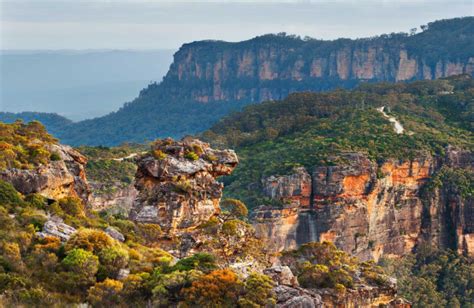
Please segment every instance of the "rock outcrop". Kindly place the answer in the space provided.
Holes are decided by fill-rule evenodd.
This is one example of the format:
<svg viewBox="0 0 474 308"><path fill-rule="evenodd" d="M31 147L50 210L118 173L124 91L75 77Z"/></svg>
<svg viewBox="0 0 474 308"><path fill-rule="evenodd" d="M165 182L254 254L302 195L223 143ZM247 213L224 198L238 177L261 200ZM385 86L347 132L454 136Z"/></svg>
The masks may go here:
<svg viewBox="0 0 474 308"><path fill-rule="evenodd" d="M87 159L81 154L69 146L56 144L49 144L48 150L59 155L59 160L50 161L47 165L41 165L32 170L16 169L7 169L0 172L0 179L11 182L15 189L25 195L33 193L37 193L51 200L57 200L66 197L77 197L87 202L89 195L89 187L84 170Z"/></svg>
<svg viewBox="0 0 474 308"><path fill-rule="evenodd" d="M191 229L206 221L220 211L219 204L222 195L223 185L216 181L216 177L230 174L238 163L238 158L232 150L217 150L210 148L209 144L200 141L196 139L186 138L179 142L167 139L155 143L152 154L142 156L138 161L138 167L135 184L138 194L129 217L134 221L159 224L163 230L172 231Z"/></svg>
<svg viewBox="0 0 474 308"><path fill-rule="evenodd" d="M301 186L301 175L306 172L298 168L293 175L263 180L264 191L268 196L285 203L280 207L261 206L254 211L253 219L257 234L268 239L269 245L275 250L294 248L307 242L328 240L335 243L338 248L364 259L377 259L382 255L399 256L409 253L419 244L428 242L438 247L456 249L468 255L474 256L473 242L474 234L473 222L474 204L472 196L462 196L456 188L432 185L431 178L440 172L441 168L458 168L472 173L474 164L474 156L472 152L448 148L446 157L421 156L408 161L389 160L378 164L359 153L348 153L342 156L343 163L332 166L316 166L302 178L306 178L311 174L311 191L293 189ZM287 200L307 200L310 195L309 206L296 202L287 202Z"/></svg>
<svg viewBox="0 0 474 308"><path fill-rule="evenodd" d="M72 234L76 232L75 228L64 223L62 219L58 217L53 216L48 219L44 225L41 232L37 232L37 237L42 238L49 236L52 237L58 237L61 241L66 242L72 235Z"/></svg>
<svg viewBox="0 0 474 308"><path fill-rule="evenodd" d="M312 307L387 307L408 308L412 306L401 298L397 297L396 285L390 285L382 287L362 284L357 285L354 289L348 289L341 293L333 289L309 289L300 287L297 282L295 277L288 266L277 266L265 270L264 273L273 279L276 285L273 290L276 295L276 307Z"/></svg>

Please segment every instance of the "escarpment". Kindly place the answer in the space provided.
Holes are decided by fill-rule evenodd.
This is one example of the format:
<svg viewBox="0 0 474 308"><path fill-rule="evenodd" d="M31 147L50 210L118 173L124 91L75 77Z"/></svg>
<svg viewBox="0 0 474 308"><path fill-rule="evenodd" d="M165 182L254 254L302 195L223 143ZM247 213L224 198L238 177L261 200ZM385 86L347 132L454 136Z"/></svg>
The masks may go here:
<svg viewBox="0 0 474 308"><path fill-rule="evenodd" d="M380 42L366 43L359 46L354 42L346 42L343 47L335 47L325 54L320 53L318 44L309 42L295 45L268 46L258 38L241 44L249 47L236 48L231 44L222 46L221 52L210 54L208 50L213 49L216 42L205 42L186 45L175 55L175 61L165 80L176 82L190 88L186 98L203 103L218 101L243 101L256 102L282 99L295 91L321 91L339 86L351 88L363 81L401 81L426 79L430 80L464 73L472 75L474 71L474 55L462 62L440 59L428 67L423 56L412 54L401 45L388 50ZM191 84L203 84L198 88L191 88Z"/></svg>
<svg viewBox="0 0 474 308"><path fill-rule="evenodd" d="M453 34L449 39L455 41L451 46L444 46L445 42L434 40L434 35L450 22L453 26L456 22L469 24L465 29L472 29L472 23L469 19L431 23L429 28L418 34L410 36L401 34L384 35L375 38L354 40L344 39L329 41L310 39L303 40L297 37L283 35L267 35L236 43L217 41L201 41L183 45L174 57L174 61L162 84L174 96L204 103L223 101L239 101L256 102L282 99L292 92L303 91L319 91L338 87L351 88L363 81L392 81L431 80L453 75L474 73L474 55L472 51L462 54L452 49L455 44L464 40L462 35ZM433 44L438 47L433 50ZM189 91L183 92L183 87Z"/></svg>
<svg viewBox="0 0 474 308"><path fill-rule="evenodd" d="M461 192L460 188L453 184L444 186L441 178L450 172L473 172L474 155L469 151L464 151L448 148L445 157L427 155L404 161L393 160L377 163L370 160L364 155L359 153L347 153L342 156L342 162L333 166L316 166L310 170L296 169L293 175L263 179L264 194L282 203L280 208L261 206L253 212L254 225L259 235L266 237L273 249L278 250L297 247L306 242L332 240L340 249L365 259L378 259L381 255L400 256L412 252L416 245L428 243L440 248L451 248L470 256L474 255L473 242L472 214L474 210L472 196ZM311 187L311 191L304 189L293 189L297 187Z"/></svg>
<svg viewBox="0 0 474 308"><path fill-rule="evenodd" d="M223 185L216 181L216 177L230 174L239 162L235 153L230 150L214 150L207 144L195 139L186 138L179 142L168 139L157 141L153 148L152 154L145 155L139 159L135 186L138 191L138 195L134 203L130 216L131 220L159 224L163 230L176 231L192 228L206 221L220 211L219 204L222 195Z"/></svg>

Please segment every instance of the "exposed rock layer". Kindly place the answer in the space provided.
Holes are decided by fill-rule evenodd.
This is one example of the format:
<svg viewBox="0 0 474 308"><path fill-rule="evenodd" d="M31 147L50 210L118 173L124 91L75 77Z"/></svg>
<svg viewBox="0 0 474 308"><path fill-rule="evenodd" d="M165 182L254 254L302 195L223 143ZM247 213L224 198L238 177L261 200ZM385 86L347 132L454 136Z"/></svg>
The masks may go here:
<svg viewBox="0 0 474 308"><path fill-rule="evenodd" d="M41 165L32 170L14 169L7 169L0 172L0 178L11 183L15 189L25 195L33 193L37 193L51 200L57 200L66 197L76 197L80 198L86 203L89 196L89 187L84 170L87 159L80 153L68 146L53 144L48 146L50 147L50 152L59 154L59 160L49 162L47 165Z"/></svg>
<svg viewBox="0 0 474 308"><path fill-rule="evenodd" d="M168 139L156 143L154 150L155 155L145 155L138 160L138 167L135 186L139 193L134 203L130 216L134 221L160 224L163 229L174 231L195 227L220 211L219 204L222 193L223 185L216 181L216 177L230 174L239 162L236 155L232 150L212 150L209 145L196 139L183 139L180 143Z"/></svg>
<svg viewBox="0 0 474 308"><path fill-rule="evenodd" d="M174 61L162 85L175 96L203 103L218 101L234 101L257 102L268 100L284 99L291 92L312 90L316 91L339 87L352 87L362 81L397 81L431 79L466 73L472 75L474 71L474 53L469 57L450 59L446 57L429 58L422 52L423 48L421 43L417 52L407 49L402 41L386 39L371 40L313 41L307 41L286 37L268 35L237 43L231 43L211 41L202 41L183 45L174 56Z"/></svg>
<svg viewBox="0 0 474 308"><path fill-rule="evenodd" d="M316 166L309 173L298 168L293 175L263 180L264 191L269 196L284 203L282 208L263 206L254 211L254 225L258 234L266 238L273 249L278 250L293 248L307 242L328 240L334 242L340 249L365 259L378 259L381 255L398 256L411 252L417 244L428 242L440 248L452 248L469 255L474 255L473 243L474 231L473 224L474 202L471 196L463 197L457 192L440 187L428 189L427 185L431 177L443 166L473 170L474 155L467 151L459 151L449 148L446 157L433 157L429 155L408 161L390 160L380 164L371 161L362 154L349 153L344 156L346 163L334 166ZM293 189L301 186L313 188L309 195L307 191ZM286 186L275 190L275 182Z"/></svg>
<svg viewBox="0 0 474 308"><path fill-rule="evenodd" d="M106 209L111 210L115 212L128 214L138 193L133 183L127 186L120 185L122 184L117 182L117 188L110 191L103 192L103 184L91 182L90 184L92 189L92 192L89 197L89 205L92 209L97 210L102 210Z"/></svg>

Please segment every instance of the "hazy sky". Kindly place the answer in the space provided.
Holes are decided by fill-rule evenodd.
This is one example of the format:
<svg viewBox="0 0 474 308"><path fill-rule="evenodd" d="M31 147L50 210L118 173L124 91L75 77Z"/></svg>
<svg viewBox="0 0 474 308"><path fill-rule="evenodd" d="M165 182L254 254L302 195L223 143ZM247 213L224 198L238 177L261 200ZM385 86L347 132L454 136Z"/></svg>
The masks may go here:
<svg viewBox="0 0 474 308"><path fill-rule="evenodd" d="M283 32L326 39L345 37L353 38L371 36L383 33L405 31L437 19L474 15L474 0L359 0L253 1L187 1L139 0L0 0L1 33L0 49L146 49L177 48L184 42L206 39L218 39L232 41L244 40L261 34Z"/></svg>

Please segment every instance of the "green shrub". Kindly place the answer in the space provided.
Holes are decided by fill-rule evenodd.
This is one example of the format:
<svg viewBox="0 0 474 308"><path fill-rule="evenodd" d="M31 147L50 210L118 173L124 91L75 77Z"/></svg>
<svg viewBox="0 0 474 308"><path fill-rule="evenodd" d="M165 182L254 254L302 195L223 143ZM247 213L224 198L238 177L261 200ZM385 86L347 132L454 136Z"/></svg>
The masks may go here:
<svg viewBox="0 0 474 308"><path fill-rule="evenodd" d="M276 296L273 291L273 287L275 283L270 277L257 273L251 273L247 278L244 283L244 295L240 297L238 302L240 307L273 307L276 303Z"/></svg>
<svg viewBox="0 0 474 308"><path fill-rule="evenodd" d="M36 208L38 209L45 210L47 205L47 198L44 197L39 194L30 194L25 197L25 201L31 205L31 206Z"/></svg>
<svg viewBox="0 0 474 308"><path fill-rule="evenodd" d="M0 180L0 203L1 205L14 206L20 206L24 205L21 194L17 192L13 185L9 183L2 180Z"/></svg>
<svg viewBox="0 0 474 308"><path fill-rule="evenodd" d="M177 270L178 271L188 271L194 269L207 273L217 268L215 256L207 253L197 253L190 257L185 258L178 261L172 268L173 271Z"/></svg>
<svg viewBox="0 0 474 308"><path fill-rule="evenodd" d="M225 222L224 222L221 229L222 233L229 236L233 236L237 235L237 233L239 225L239 221L237 220L230 220Z"/></svg>
<svg viewBox="0 0 474 308"><path fill-rule="evenodd" d="M214 217L211 217L209 220L201 224L199 227L201 229L207 234L216 234L219 229L219 222L218 218Z"/></svg>
<svg viewBox="0 0 474 308"><path fill-rule="evenodd" d="M75 217L85 217L85 207L81 200L79 198L71 197L67 197L59 200L57 203L64 213Z"/></svg>
<svg viewBox="0 0 474 308"><path fill-rule="evenodd" d="M193 151L190 151L186 152L184 156L185 158L190 160L195 161L199 159L199 155L198 155Z"/></svg>
<svg viewBox="0 0 474 308"><path fill-rule="evenodd" d="M162 151L158 149L151 152L153 153L153 157L158 160L164 160L167 156L167 154Z"/></svg>
<svg viewBox="0 0 474 308"><path fill-rule="evenodd" d="M80 274L86 276L95 276L98 270L99 265L99 261L98 257L91 252L80 248L75 248L68 252L66 257L62 260L61 264L64 266L67 271L71 271L77 274Z"/></svg>
<svg viewBox="0 0 474 308"><path fill-rule="evenodd" d="M52 161L57 161L61 160L61 156L58 153L54 152L52 154L51 152L50 159Z"/></svg>
<svg viewBox="0 0 474 308"><path fill-rule="evenodd" d="M112 278L116 278L117 275L122 268L126 268L128 264L129 256L127 250L118 246L114 246L112 247L108 247L101 250L98 255L100 263L99 272L99 278L103 279L107 277Z"/></svg>
<svg viewBox="0 0 474 308"><path fill-rule="evenodd" d="M148 223L140 223L136 225L138 235L148 244L151 244L157 241L161 237L163 232L162 232L161 228L158 224Z"/></svg>
<svg viewBox="0 0 474 308"><path fill-rule="evenodd" d="M100 230L88 229L80 229L72 235L65 245L67 251L75 249L81 249L98 254L102 250L114 246L114 240L109 236Z"/></svg>

